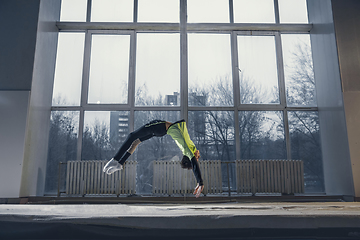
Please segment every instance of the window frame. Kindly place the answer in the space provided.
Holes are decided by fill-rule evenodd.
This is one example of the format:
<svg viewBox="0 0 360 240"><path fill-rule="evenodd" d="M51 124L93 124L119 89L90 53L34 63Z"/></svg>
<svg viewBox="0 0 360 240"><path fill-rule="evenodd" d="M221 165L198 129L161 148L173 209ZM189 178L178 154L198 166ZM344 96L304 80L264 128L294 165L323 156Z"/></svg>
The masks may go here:
<svg viewBox="0 0 360 240"><path fill-rule="evenodd" d="M80 111L77 158L81 160L81 151L84 122L84 111L129 111L129 127L130 131L134 130L134 111L180 111L180 117L188 120L188 111L232 111L234 114L235 140L236 146L236 159L240 159L239 115L239 111L246 111L250 110L259 111L282 111L285 130L286 151L288 159L291 159L291 152L288 117L288 111L318 111L318 107L306 107L300 106L292 107L288 107L286 102L284 68L281 39L281 33L309 34L312 27L312 23L294 24L286 24L280 23L278 0L273 0L274 6L275 24L248 23L234 23L234 13L233 0L229 0L229 23L187 23L187 0L179 0L180 8L179 15L180 23L161 23L137 22L138 10L138 0L134 0L134 7L133 22L90 22L92 1L88 0L86 22L57 22L57 26L60 32L85 32L84 62L83 69L83 78L81 90L81 106L55 106L51 107L51 111ZM147 33L145 32L158 33L169 33L173 32L180 33L180 106L135 106L135 99L136 48L137 33ZM232 73L234 106L188 106L188 68L187 37L188 33L223 33L230 34ZM127 104L88 104L87 99L89 79L89 75L91 39L92 34L121 34L130 35L129 77L128 80L128 100ZM237 36L246 35L266 36L270 35L275 37L276 60L278 74L279 104L242 104L240 101L240 89L238 65L238 55Z"/></svg>

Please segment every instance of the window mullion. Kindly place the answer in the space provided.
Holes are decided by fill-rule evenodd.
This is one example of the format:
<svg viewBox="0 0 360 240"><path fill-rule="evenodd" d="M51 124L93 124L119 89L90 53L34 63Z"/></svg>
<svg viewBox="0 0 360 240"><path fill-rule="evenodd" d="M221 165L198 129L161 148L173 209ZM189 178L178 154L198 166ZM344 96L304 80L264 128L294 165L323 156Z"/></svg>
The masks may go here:
<svg viewBox="0 0 360 240"><path fill-rule="evenodd" d="M286 108L287 105L286 100L286 90L285 81L284 66L282 50L281 38L281 34L278 32L276 33L275 33L276 55L277 59L278 75L278 80L280 99L280 104L283 108L284 109L283 114L284 128L285 138L287 157L287 159L291 159L291 145L289 129L288 118L288 112Z"/></svg>
<svg viewBox="0 0 360 240"><path fill-rule="evenodd" d="M84 51L83 70L82 82L81 93L81 98L79 126L79 131L77 145L77 159L81 160L82 146L83 133L84 123L84 108L87 104L88 95L89 79L90 62L91 42L91 36L92 36L91 32L87 31L86 30L85 37Z"/></svg>
<svg viewBox="0 0 360 240"><path fill-rule="evenodd" d="M92 4L92 0L87 0L87 11L86 18L86 22L91 22L91 12Z"/></svg>
<svg viewBox="0 0 360 240"><path fill-rule="evenodd" d="M276 24L279 24L280 23L279 10L278 0L274 0L274 6L275 20Z"/></svg>
<svg viewBox="0 0 360 240"><path fill-rule="evenodd" d="M187 47L188 43L187 36L187 0L180 0L180 81L181 111L181 117L187 121L188 119L188 51Z"/></svg>
<svg viewBox="0 0 360 240"><path fill-rule="evenodd" d="M233 86L234 118L235 139L235 143L236 159L240 159L241 154L240 151L241 151L240 144L240 138L239 119L238 110L241 103L240 102L240 89L239 76L238 57L237 40L237 36L236 32L232 32L231 35L231 43L232 65L233 82Z"/></svg>
<svg viewBox="0 0 360 240"><path fill-rule="evenodd" d="M283 112L284 123L285 139L286 145L287 159L291 159L291 148L290 133L288 117L288 111L286 108Z"/></svg>
<svg viewBox="0 0 360 240"><path fill-rule="evenodd" d="M229 11L230 23L234 23L234 13L233 4L233 0L229 0Z"/></svg>
<svg viewBox="0 0 360 240"><path fill-rule="evenodd" d="M133 22L136 23L138 18L138 0L134 0L134 4L133 17Z"/></svg>
<svg viewBox="0 0 360 240"><path fill-rule="evenodd" d="M137 35L135 31L129 36L131 37L130 42L130 53L129 60L130 64L129 69L128 92L128 104L130 107L129 128L130 132L134 130L134 116L135 96L135 85L136 65L136 51Z"/></svg>
<svg viewBox="0 0 360 240"><path fill-rule="evenodd" d="M275 34L276 54L277 61L278 79L279 90L280 98L280 105L284 107L285 108L287 104L286 103L286 92L285 83L284 66L282 50L281 37L280 33L278 32L276 33Z"/></svg>

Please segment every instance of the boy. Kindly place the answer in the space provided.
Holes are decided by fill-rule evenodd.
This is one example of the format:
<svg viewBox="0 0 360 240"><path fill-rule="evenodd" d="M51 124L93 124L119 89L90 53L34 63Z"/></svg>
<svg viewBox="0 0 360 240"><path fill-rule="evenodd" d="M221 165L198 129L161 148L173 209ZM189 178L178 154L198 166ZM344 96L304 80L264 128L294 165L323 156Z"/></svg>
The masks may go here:
<svg viewBox="0 0 360 240"><path fill-rule="evenodd" d="M196 148L194 144L191 140L188 133L185 120L181 120L174 123L160 120L154 120L149 123L144 125L135 131L130 133L114 157L104 166L103 171L108 174L112 174L116 171L123 169L123 165L135 150L140 143L153 137L161 137L167 134L171 136L179 147L183 154L183 157L181 161L181 167L187 169L193 169L194 174L197 181L197 186L195 187L194 196L199 197L204 187L198 162L201 153Z"/></svg>

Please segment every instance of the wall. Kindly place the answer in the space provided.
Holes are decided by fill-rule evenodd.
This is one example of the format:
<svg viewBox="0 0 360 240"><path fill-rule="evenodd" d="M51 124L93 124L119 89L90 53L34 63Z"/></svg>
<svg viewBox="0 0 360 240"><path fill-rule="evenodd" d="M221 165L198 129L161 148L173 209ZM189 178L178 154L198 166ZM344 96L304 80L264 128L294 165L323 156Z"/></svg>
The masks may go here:
<svg viewBox="0 0 360 240"><path fill-rule="evenodd" d="M43 196L44 192L47 160L48 144L48 131L50 123L50 111L52 99L52 94L56 55L58 32L55 21L59 21L61 0L40 0L39 18L36 42L36 50L32 77L31 94L27 124L25 151L21 182L20 197L35 196Z"/></svg>
<svg viewBox="0 0 360 240"><path fill-rule="evenodd" d="M344 111L343 94L342 96L338 57L336 49L336 45L335 34L332 15L331 0L307 0L308 7L309 21L313 24L313 28L310 33L313 52L314 70L316 82L316 90L319 112L319 116L322 148L325 185L325 190L327 195L342 195L354 197L354 188L352 176L345 115Z"/></svg>
<svg viewBox="0 0 360 240"><path fill-rule="evenodd" d="M15 0L2 0L0 3L0 31L2 35L7 37L0 37L0 132L0 160L1 164L0 171L0 197L19 197L21 172L23 162L26 124L28 110L34 60L36 35L39 5L39 1Z"/></svg>
<svg viewBox="0 0 360 240"><path fill-rule="evenodd" d="M351 160L353 180L355 191L355 196L360 200L360 117L360 37L360 1L356 0L350 0L344 1L336 0L332 0L332 7L334 18L335 31L338 50L342 88L344 100L347 127Z"/></svg>
<svg viewBox="0 0 360 240"><path fill-rule="evenodd" d="M1 34L0 41L0 90L30 90L31 86L32 73L34 60L36 35L38 15L39 5L40 0L34 0L30 1L24 0L0 0L0 30Z"/></svg>
<svg viewBox="0 0 360 240"><path fill-rule="evenodd" d="M19 196L20 183L24 152L25 135L29 98L29 91L0 91L0 111L1 115L0 120L0 160L1 164L0 171L0 198L3 197L15 198Z"/></svg>

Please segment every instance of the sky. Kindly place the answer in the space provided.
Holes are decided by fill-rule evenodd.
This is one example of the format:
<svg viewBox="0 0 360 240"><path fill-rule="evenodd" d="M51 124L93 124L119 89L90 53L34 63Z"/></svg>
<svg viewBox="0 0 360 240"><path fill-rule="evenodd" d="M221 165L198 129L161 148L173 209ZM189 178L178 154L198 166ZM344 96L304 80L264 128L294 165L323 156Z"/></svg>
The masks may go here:
<svg viewBox="0 0 360 240"><path fill-rule="evenodd" d="M89 102L94 103L125 103L127 99L126 95L129 60L129 35L115 35L107 36L93 35L92 50L90 67ZM145 83L150 95L156 96L160 93L163 96L180 90L180 37L178 33L170 34L152 34L138 33L136 60L136 90ZM205 85L209 80L231 75L230 35L225 34L188 34L189 74L189 87L193 84ZM54 97L61 96L67 99L69 105L79 105L83 63L84 33L60 33L55 78ZM242 73L252 75L258 84L270 88L276 86L277 80L276 60L274 60L274 41L266 37L259 39L255 37L240 37L238 39L238 56ZM188 23L212 22L217 23L229 23L229 10L228 1L222 0L188 0ZM275 23L273 0L234 0L234 22L239 23ZM179 22L179 0L138 0L138 22ZM92 0L92 10L91 21L102 22L110 21L133 22L133 0ZM279 0L280 23L307 23L306 0ZM62 0L62 8L60 21L86 21L86 8L87 0ZM284 51L288 52L292 44L284 44ZM152 80L156 79L157 85Z"/></svg>

